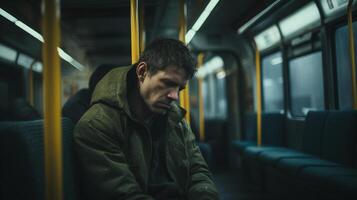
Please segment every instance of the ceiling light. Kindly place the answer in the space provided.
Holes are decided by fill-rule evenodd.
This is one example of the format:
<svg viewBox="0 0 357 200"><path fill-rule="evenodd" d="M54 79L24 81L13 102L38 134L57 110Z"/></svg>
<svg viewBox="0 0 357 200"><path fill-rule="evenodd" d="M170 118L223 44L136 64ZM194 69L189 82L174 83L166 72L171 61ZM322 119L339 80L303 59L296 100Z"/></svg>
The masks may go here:
<svg viewBox="0 0 357 200"><path fill-rule="evenodd" d="M278 29L276 25L274 25L269 28L258 34L258 35L254 37L254 40L259 50L263 50L268 48L278 43L281 39L281 37Z"/></svg>
<svg viewBox="0 0 357 200"><path fill-rule="evenodd" d="M219 0L211 0L206 7L197 20L192 27L186 34L185 39L187 44L189 44L192 39L196 33L201 27L208 17L217 4L218 4Z"/></svg>
<svg viewBox="0 0 357 200"><path fill-rule="evenodd" d="M0 15L11 22L12 22L17 26L40 41L43 43L44 41L44 39L42 35L27 25L20 21L16 18L4 10L0 8ZM59 55L62 59L66 61L76 68L81 71L84 69L84 66L74 59L61 49L58 46L58 51Z"/></svg>
<svg viewBox="0 0 357 200"><path fill-rule="evenodd" d="M279 26L281 30L284 37L288 37L294 34L296 34L304 32L320 25L320 16L319 11L315 3L311 2L294 13L286 18L279 22Z"/></svg>

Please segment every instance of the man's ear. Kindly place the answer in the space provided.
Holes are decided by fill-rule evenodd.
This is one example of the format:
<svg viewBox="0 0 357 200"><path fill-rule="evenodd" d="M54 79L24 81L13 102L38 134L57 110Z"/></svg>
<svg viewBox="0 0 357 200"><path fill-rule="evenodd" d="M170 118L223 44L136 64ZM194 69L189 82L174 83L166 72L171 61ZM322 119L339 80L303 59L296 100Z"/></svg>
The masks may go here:
<svg viewBox="0 0 357 200"><path fill-rule="evenodd" d="M136 74L139 81L142 82L143 82L148 72L148 67L146 63L147 62L141 62L139 63L138 64L136 70Z"/></svg>

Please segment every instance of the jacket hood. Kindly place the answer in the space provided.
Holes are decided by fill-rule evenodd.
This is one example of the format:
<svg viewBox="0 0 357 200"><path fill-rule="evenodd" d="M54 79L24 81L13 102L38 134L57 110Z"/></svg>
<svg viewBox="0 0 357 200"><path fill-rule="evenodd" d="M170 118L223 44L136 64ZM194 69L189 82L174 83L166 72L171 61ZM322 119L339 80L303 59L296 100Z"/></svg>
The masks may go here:
<svg viewBox="0 0 357 200"><path fill-rule="evenodd" d="M135 65L131 65L133 66L119 67L114 69L107 73L99 82L95 88L94 92L93 92L91 101L91 105L98 103L103 103L119 109L124 111L131 119L134 119L129 107L128 100L128 96L127 94L128 88L135 86L133 85L128 85L128 76L134 76L133 70L135 69ZM180 122L186 113L186 112L183 108L179 107L176 103L172 102L171 108L168 112L169 121Z"/></svg>

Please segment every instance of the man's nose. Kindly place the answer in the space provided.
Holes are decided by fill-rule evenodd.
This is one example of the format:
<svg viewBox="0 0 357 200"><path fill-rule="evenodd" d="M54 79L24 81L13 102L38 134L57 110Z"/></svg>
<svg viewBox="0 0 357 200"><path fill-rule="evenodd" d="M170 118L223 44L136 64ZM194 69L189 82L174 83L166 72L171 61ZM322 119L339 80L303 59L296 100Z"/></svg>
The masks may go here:
<svg viewBox="0 0 357 200"><path fill-rule="evenodd" d="M177 101L179 97L179 92L175 90L171 90L168 94L168 99L169 97L172 101L173 100Z"/></svg>

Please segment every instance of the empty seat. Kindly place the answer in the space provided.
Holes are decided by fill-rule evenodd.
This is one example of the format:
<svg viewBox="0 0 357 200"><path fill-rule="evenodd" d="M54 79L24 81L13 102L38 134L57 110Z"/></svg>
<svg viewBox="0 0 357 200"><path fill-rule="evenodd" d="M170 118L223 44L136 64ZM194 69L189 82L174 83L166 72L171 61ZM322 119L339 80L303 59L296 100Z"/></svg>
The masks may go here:
<svg viewBox="0 0 357 200"><path fill-rule="evenodd" d="M284 180L290 182L298 179L298 184L290 184L297 186L294 188L304 188L313 191L313 194L317 194L321 197L342 198L353 198L357 197L357 171L356 167L357 155L356 147L357 149L357 111L331 111L327 114L325 123L316 123L316 119L320 118L324 114L314 112L315 119L315 123L311 123L312 116L310 114L306 121L307 131L304 133L303 144L304 151L311 157L280 157L277 162L276 168L280 173L280 175L285 177ZM261 154L262 156L271 152ZM280 183L283 184L288 184L290 183Z"/></svg>
<svg viewBox="0 0 357 200"><path fill-rule="evenodd" d="M324 128L328 114L328 111L310 111L307 116L305 122L303 134L303 139L302 152L295 150L286 148L284 149L280 149L273 151L263 151L259 157L260 160L265 163L274 165L281 160L291 158L295 160L298 158L306 158L310 159L313 156L321 156L321 141L324 130ZM296 162L300 164L305 162ZM299 168L299 166L296 167Z"/></svg>
<svg viewBox="0 0 357 200"><path fill-rule="evenodd" d="M1 190L0 199L32 199L40 200L45 198L44 191L44 156L43 133L43 120L35 120L37 121L5 122L0 122L0 137L1 171L0 169ZM74 171L72 163L72 135L73 123L68 119L63 119L62 122L63 144L63 165L64 199L67 200L72 200L76 199L76 184Z"/></svg>

